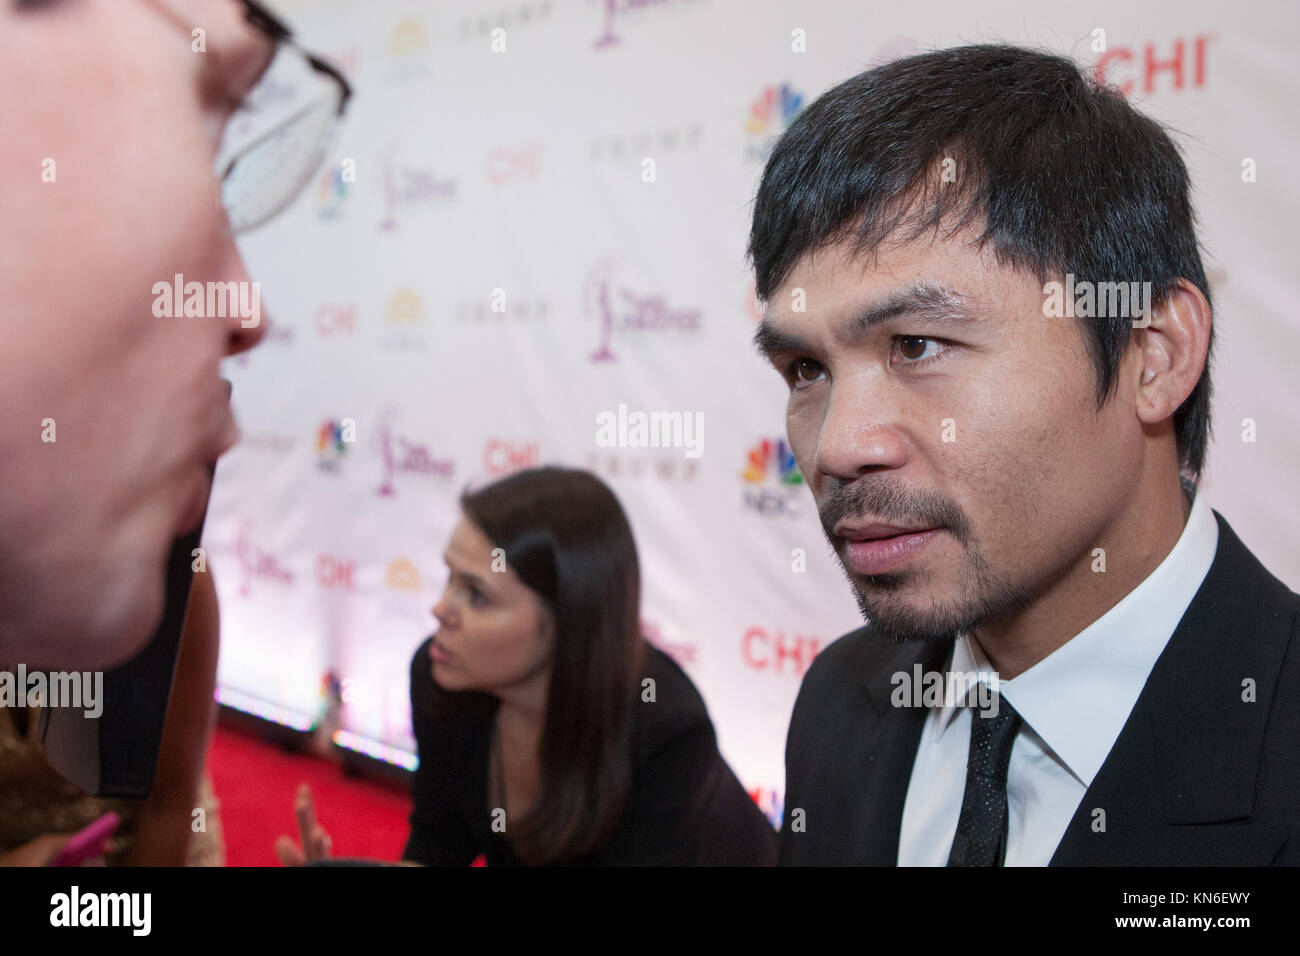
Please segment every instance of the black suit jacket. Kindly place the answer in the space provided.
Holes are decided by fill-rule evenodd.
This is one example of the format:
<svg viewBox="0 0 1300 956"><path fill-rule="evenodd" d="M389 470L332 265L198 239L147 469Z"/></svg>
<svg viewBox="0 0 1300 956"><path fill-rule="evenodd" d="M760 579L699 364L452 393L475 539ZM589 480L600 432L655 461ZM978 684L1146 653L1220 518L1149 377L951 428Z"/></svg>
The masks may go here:
<svg viewBox="0 0 1300 956"><path fill-rule="evenodd" d="M777 853L777 834L721 756L704 702L688 676L668 655L647 644L643 675L655 679L656 701L643 702L638 683L633 723L631 793L616 830L602 848L575 863L585 865L774 865ZM497 699L481 694L448 694L433 681L428 639L416 652L411 663L411 703L420 762L414 777L411 834L402 858L428 865L465 865L482 853L489 865L515 865L519 862L506 838L492 829L488 796L488 752Z"/></svg>
<svg viewBox="0 0 1300 956"><path fill-rule="evenodd" d="M1154 667L1121 732L1057 846L1049 865L1300 865L1300 597L1268 572L1216 512L1220 536L1212 567ZM927 709L891 707L892 675L920 663L926 672L944 668L953 644L899 645L873 634L869 626L841 637L818 656L804 678L795 706L786 746L787 784L779 860L784 864L896 865L903 805ZM1087 720L1086 701L1061 701ZM1104 810L1105 831L1094 831L1095 809ZM797 809L803 809L803 832L792 832ZM1254 702L1245 700L1247 680L1253 682Z"/></svg>

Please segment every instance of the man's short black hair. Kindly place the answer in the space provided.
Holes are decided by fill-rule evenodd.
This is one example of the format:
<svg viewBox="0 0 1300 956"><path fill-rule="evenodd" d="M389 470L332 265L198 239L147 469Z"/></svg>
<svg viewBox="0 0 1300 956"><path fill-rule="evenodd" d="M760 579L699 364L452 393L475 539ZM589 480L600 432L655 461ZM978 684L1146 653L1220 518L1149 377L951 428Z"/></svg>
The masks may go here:
<svg viewBox="0 0 1300 956"><path fill-rule="evenodd" d="M1029 271L1043 283L1073 273L1076 282L1151 282L1151 308L1165 302L1181 276L1211 299L1195 236L1187 169L1174 143L1159 124L1135 110L1116 89L1100 86L1067 57L1005 45L971 45L915 55L868 70L832 88L802 111L777 143L763 173L756 199L747 257L755 268L757 296L766 303L803 255L856 234L855 250L864 256L903 225L902 240L913 239L949 220L958 228L982 224L980 245L991 239L999 263ZM1182 472L1198 477L1204 465L1210 420L1210 363L1209 354L1197 385L1173 417ZM1079 318L1096 370L1099 408L1114 390L1118 363L1132 333L1131 317ZM956 179L942 182L946 158Z"/></svg>

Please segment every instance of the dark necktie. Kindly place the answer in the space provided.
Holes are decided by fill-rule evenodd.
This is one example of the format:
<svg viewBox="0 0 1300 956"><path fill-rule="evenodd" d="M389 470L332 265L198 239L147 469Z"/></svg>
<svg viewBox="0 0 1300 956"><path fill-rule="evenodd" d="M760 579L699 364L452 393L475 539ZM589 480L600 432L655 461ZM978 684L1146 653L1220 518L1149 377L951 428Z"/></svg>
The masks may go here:
<svg viewBox="0 0 1300 956"><path fill-rule="evenodd" d="M958 824L947 866L997 867L1003 864L1008 829L1007 778L1012 746L1023 719L1006 700L998 696L996 716L985 716L982 709L971 708L971 732L965 788Z"/></svg>

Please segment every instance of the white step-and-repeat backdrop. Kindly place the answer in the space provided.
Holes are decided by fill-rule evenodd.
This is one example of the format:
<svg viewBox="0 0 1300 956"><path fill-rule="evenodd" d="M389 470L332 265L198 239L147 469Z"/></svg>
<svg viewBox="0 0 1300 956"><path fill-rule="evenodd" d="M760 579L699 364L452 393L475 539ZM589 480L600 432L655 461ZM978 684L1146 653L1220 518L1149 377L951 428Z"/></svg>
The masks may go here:
<svg viewBox="0 0 1300 956"><path fill-rule="evenodd" d="M355 83L356 97L330 165L289 213L241 243L272 323L262 349L226 363L245 440L220 466L205 538L222 603L221 694L279 708L282 719L315 722L336 685L345 701L336 716L358 746L412 752L407 679L409 656L434 627L430 611L445 580L442 556L465 484L548 462L589 468L612 485L630 515L643 563L645 633L679 660L705 696L726 758L769 816L780 815L785 731L800 678L817 651L861 620L783 439L785 387L748 344L759 316L743 257L752 198L771 144L805 103L867 66L920 49L996 40L1050 46L1098 67L1148 113L1177 129L1192 173L1216 307L1215 432L1206 485L1211 500L1266 563L1293 587L1300 585L1296 483L1300 426L1295 403L1300 187L1291 165L1300 148L1295 121L1297 14L1291 3L1076 3L1053 13L1026 1L921 5L761 0L524 0L507 5L470 0L285 0L275 4L309 47L331 56ZM595 420L618 410L704 413L700 451L600 447ZM793 550L805 550L806 572L794 571ZM1253 420L1256 441L1243 441L1243 419Z"/></svg>

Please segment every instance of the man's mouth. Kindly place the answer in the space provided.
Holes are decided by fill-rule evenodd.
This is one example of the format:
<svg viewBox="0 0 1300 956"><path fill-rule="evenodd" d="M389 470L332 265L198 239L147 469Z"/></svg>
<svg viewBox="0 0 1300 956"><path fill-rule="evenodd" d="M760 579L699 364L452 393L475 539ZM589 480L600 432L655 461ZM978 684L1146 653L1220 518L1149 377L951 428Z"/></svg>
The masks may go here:
<svg viewBox="0 0 1300 956"><path fill-rule="evenodd" d="M863 525L853 525L842 522L835 527L835 534L844 540L844 562L852 573L866 576L886 573L902 566L914 555L934 541L944 529L937 526L899 526L875 523Z"/></svg>
<svg viewBox="0 0 1300 956"><path fill-rule="evenodd" d="M833 529L836 535L850 541L867 541L918 533L930 530L937 526L920 525L914 526L901 526L879 523L856 525L846 522L841 522Z"/></svg>

